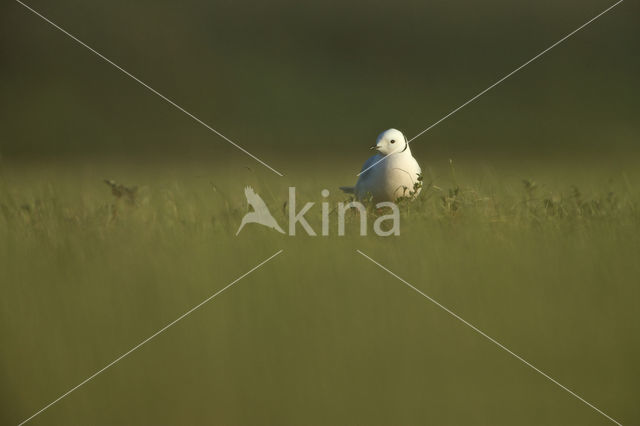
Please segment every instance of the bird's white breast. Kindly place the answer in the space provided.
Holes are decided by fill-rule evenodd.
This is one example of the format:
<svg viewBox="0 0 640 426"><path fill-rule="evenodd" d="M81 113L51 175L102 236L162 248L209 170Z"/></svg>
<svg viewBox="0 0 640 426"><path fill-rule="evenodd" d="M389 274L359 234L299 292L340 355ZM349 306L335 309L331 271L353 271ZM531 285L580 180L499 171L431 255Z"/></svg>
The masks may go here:
<svg viewBox="0 0 640 426"><path fill-rule="evenodd" d="M400 153L391 155L361 175L355 187L355 194L358 199L366 199L370 193L375 202L386 201L396 201L399 197L408 196L413 189L421 170L417 162L409 152ZM384 157L377 155L370 159L367 163L373 163Z"/></svg>

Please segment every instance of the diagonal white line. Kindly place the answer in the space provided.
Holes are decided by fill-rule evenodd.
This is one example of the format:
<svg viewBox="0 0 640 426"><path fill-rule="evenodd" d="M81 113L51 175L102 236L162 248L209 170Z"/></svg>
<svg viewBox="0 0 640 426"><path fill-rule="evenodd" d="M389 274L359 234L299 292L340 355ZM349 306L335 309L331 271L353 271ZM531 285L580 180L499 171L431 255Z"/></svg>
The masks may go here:
<svg viewBox="0 0 640 426"><path fill-rule="evenodd" d="M516 73L548 52L590 24L624 1L625 0L620 0L615 3L585 23L553 44L542 51L535 56L488 87L467 101L444 116L409 140L408 144L423 134L427 132L474 101ZM387 155L356 175L359 176L386 159Z"/></svg>
<svg viewBox="0 0 640 426"><path fill-rule="evenodd" d="M126 352L121 355L105 366L91 375L81 382L36 412L28 418L22 421L18 426L23 425L31 420L91 380L138 349L145 344L177 323L214 298L268 262L283 252L282 249L277 252L257 265L212 295L193 307L177 318L160 329L156 332L139 343Z"/></svg>
<svg viewBox="0 0 640 426"><path fill-rule="evenodd" d="M361 251L355 250L361 255L418 293L452 316L514 357L546 378L561 388L617 425L621 426L623 425L574 392L523 358L512 351L508 348L449 309L396 274Z"/></svg>
<svg viewBox="0 0 640 426"><path fill-rule="evenodd" d="M262 160L245 149L185 109L144 82L91 47L32 8L19 0L15 1L30 11L47 22L60 31L114 67L174 107L188 116L238 149L255 160L281 177L285 176L277 170L270 166Z"/></svg>

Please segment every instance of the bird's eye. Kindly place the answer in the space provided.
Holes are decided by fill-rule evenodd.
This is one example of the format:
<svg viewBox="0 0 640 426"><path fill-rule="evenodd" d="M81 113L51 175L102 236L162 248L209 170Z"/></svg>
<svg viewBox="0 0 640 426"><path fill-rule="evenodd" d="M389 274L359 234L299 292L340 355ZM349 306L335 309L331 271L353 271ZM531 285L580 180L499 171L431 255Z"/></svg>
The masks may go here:
<svg viewBox="0 0 640 426"><path fill-rule="evenodd" d="M395 140L391 140L390 143L393 144L395 143Z"/></svg>

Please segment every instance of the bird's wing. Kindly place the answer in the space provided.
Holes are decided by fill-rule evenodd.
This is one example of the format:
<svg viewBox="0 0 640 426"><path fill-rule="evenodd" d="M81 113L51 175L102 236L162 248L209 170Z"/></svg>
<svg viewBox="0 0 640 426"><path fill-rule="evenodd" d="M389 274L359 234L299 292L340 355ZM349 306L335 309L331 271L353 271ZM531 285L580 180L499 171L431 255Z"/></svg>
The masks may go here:
<svg viewBox="0 0 640 426"><path fill-rule="evenodd" d="M380 154L376 154L368 159L364 164L361 170L361 177L363 177L370 173L371 171L370 167L377 162L383 158L385 157Z"/></svg>

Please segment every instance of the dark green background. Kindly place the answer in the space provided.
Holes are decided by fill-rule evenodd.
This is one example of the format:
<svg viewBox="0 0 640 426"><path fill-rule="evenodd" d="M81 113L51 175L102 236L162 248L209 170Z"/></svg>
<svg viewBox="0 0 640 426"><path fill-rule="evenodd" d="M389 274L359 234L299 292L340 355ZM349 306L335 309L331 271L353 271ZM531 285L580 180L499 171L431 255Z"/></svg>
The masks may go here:
<svg viewBox="0 0 640 426"><path fill-rule="evenodd" d="M362 152L384 128L397 127L411 137L613 3L605 1L475 2L420 1L381 2L359 1L294 2L114 1L107 3L76 1L43 2L35 0L28 4L276 168L285 169L287 157L308 155L309 151L361 160ZM4 2L2 6L0 150L5 156L27 158L73 155L147 158L167 154L173 159L196 158L216 161L236 155L231 147L14 2ZM638 151L640 92L637 81L640 71L638 5L629 0L420 139L415 149L427 155L525 158L627 156Z"/></svg>

